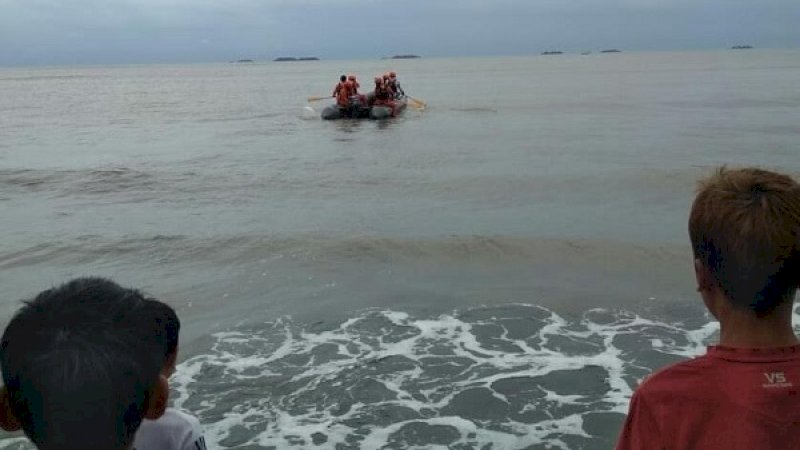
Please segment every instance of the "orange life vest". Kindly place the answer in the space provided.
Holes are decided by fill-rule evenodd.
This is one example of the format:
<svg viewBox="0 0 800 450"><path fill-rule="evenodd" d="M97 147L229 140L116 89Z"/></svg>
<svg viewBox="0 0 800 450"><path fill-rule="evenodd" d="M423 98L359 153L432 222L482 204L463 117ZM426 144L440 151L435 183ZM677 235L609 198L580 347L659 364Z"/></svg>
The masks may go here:
<svg viewBox="0 0 800 450"><path fill-rule="evenodd" d="M337 98L337 104L342 107L348 106L350 96L353 95L353 86L351 82L347 81L348 82L340 82L337 86L336 92Z"/></svg>

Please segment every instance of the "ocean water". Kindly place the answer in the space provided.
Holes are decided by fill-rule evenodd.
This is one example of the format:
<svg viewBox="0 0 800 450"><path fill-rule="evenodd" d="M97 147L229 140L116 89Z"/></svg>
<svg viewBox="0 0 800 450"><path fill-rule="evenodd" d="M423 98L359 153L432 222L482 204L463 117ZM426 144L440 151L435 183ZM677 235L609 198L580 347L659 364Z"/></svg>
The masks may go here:
<svg viewBox="0 0 800 450"><path fill-rule="evenodd" d="M210 448L303 448L602 449L612 447L633 389L642 377L663 365L701 353L717 332L695 294L685 225L696 180L720 165L757 165L800 174L800 51L757 50L673 53L636 53L497 58L0 69L0 318L5 324L22 299L77 275L103 275L144 290L175 306L183 321L181 364L173 380L173 402L202 419ZM328 94L341 73L354 72L364 80L390 69L397 71L406 91L429 105L387 122L322 122L317 116L328 100L307 104L307 96ZM0 448L30 448L19 435L1 435Z"/></svg>

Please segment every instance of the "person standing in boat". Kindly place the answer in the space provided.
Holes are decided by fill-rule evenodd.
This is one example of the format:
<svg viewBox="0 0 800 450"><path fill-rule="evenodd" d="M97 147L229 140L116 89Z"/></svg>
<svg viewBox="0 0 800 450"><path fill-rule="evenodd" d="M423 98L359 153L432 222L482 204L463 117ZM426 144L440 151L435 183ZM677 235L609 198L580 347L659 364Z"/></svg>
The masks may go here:
<svg viewBox="0 0 800 450"><path fill-rule="evenodd" d="M394 92L395 98L400 98L405 96L405 94L401 87L396 74L393 70L389 74L389 82L390 86Z"/></svg>
<svg viewBox="0 0 800 450"><path fill-rule="evenodd" d="M337 98L338 98L339 93L347 81L347 76L345 75L340 75L340 80L335 87L333 92L332 97Z"/></svg>

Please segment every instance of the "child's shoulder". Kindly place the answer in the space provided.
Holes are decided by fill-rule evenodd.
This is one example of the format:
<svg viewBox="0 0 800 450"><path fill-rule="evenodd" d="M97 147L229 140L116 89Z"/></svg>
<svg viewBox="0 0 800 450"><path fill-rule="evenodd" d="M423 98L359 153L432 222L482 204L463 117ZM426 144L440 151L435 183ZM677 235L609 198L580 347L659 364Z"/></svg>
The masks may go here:
<svg viewBox="0 0 800 450"><path fill-rule="evenodd" d="M176 427L186 427L199 428L200 426L199 420L195 417L175 408L167 407L162 417L154 422L160 422L166 425L172 425Z"/></svg>
<svg viewBox="0 0 800 450"><path fill-rule="evenodd" d="M204 449L205 445L201 426L197 418L189 414L174 408L167 408L162 416L156 420L144 420L137 432L134 448L138 450L159 450L174 449L178 450L187 449Z"/></svg>

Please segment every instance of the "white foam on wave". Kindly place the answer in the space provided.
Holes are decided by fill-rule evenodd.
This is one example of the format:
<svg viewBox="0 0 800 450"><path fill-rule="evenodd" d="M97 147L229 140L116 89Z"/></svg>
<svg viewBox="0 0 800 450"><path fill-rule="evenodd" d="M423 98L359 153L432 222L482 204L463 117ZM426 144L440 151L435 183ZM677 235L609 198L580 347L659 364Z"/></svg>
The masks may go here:
<svg viewBox="0 0 800 450"><path fill-rule="evenodd" d="M363 448L434 448L438 445L477 448L490 444L495 448L518 448L540 444L569 449L569 439L596 439L585 430L584 419L594 413L624 414L636 382L654 368L641 362L654 355L681 357L697 356L719 327L713 322L692 329L648 319L631 313L590 310L579 320L570 320L538 306L514 304L417 319L402 311L365 311L326 331L316 331L285 318L253 329L217 333L211 350L182 363L174 380L177 394L176 403L198 414L207 427L209 445L221 448L248 445L284 448L359 446ZM227 383L257 386L255 393L243 398L226 397ZM219 380L207 380L205 373L219 373ZM609 430L607 439L619 430Z"/></svg>

